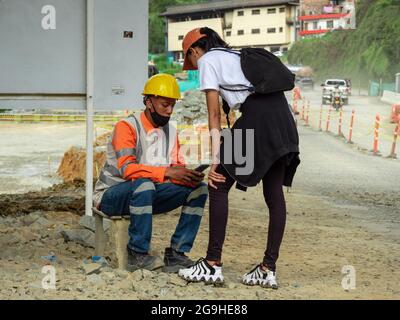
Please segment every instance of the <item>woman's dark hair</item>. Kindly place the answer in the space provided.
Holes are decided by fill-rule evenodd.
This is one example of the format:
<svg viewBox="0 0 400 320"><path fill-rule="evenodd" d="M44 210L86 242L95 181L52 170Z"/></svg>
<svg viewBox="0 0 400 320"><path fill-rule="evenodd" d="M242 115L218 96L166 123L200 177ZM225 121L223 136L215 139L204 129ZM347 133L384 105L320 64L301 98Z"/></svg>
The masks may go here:
<svg viewBox="0 0 400 320"><path fill-rule="evenodd" d="M206 27L202 27L204 28L200 28L200 33L205 35L207 36L200 39L191 45L191 48L198 47L199 47L206 52L213 48L217 48L219 47L226 48L230 49L231 48L213 29Z"/></svg>

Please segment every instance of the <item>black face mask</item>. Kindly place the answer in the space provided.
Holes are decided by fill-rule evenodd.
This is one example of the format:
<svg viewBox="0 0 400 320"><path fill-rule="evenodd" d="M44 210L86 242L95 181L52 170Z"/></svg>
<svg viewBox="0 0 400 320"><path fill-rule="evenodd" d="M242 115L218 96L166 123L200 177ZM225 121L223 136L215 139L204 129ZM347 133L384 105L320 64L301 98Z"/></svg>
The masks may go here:
<svg viewBox="0 0 400 320"><path fill-rule="evenodd" d="M150 115L154 123L158 126L162 127L166 125L169 122L170 118L170 117L163 116L158 113L157 112L151 100L150 98L150 100L154 110L154 112L153 113L150 109Z"/></svg>

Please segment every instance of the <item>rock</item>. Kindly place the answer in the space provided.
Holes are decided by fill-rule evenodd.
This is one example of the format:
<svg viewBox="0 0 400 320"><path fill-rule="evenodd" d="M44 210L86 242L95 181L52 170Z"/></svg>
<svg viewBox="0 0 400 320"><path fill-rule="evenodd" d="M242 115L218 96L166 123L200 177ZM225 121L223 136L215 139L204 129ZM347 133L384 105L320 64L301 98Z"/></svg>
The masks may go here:
<svg viewBox="0 0 400 320"><path fill-rule="evenodd" d="M142 280L143 279L143 275L142 270L139 269L139 270L134 271L131 275L131 280L132 278L133 282L138 282Z"/></svg>
<svg viewBox="0 0 400 320"><path fill-rule="evenodd" d="M175 291L175 295L178 297L182 297L185 296L185 293L181 291Z"/></svg>
<svg viewBox="0 0 400 320"><path fill-rule="evenodd" d="M85 215L80 218L79 225L85 228L94 232L95 232L95 217L93 216L89 216ZM103 227L106 232L110 227L112 223L108 220L103 219Z"/></svg>
<svg viewBox="0 0 400 320"><path fill-rule="evenodd" d="M204 288L201 290L208 294L213 294L214 292L215 291L209 288Z"/></svg>
<svg viewBox="0 0 400 320"><path fill-rule="evenodd" d="M43 217L39 217L39 218L35 220L32 224L32 227L46 227L50 225L51 224L50 221Z"/></svg>
<svg viewBox="0 0 400 320"><path fill-rule="evenodd" d="M227 285L228 290L229 289L233 289L237 288L237 285L235 283L231 282L230 281Z"/></svg>
<svg viewBox="0 0 400 320"><path fill-rule="evenodd" d="M103 272L113 273L114 277L118 275L116 274L114 269L108 266L103 266L102 271Z"/></svg>
<svg viewBox="0 0 400 320"><path fill-rule="evenodd" d="M29 286L30 288L39 289L43 289L42 283L40 282L33 282L35 283L30 283Z"/></svg>
<svg viewBox="0 0 400 320"><path fill-rule="evenodd" d="M73 229L69 230L64 230L60 233L66 241L71 241L82 245L86 247L89 247L94 248L95 246L95 238L94 233L90 231L87 229Z"/></svg>
<svg viewBox="0 0 400 320"><path fill-rule="evenodd" d="M123 290L131 290L135 291L135 288L132 282L132 281L123 280L118 282L113 285L113 288L118 291Z"/></svg>
<svg viewBox="0 0 400 320"><path fill-rule="evenodd" d="M34 223L37 219L41 216L36 213L32 213L23 217L22 220L23 225L28 226L29 226Z"/></svg>
<svg viewBox="0 0 400 320"><path fill-rule="evenodd" d="M159 273L156 277L157 283L160 287L164 287L169 283L169 279L170 279L169 275L164 273Z"/></svg>
<svg viewBox="0 0 400 320"><path fill-rule="evenodd" d="M13 228L17 227L22 226L22 221L21 223L20 219L15 219L11 217L7 217L3 220L3 224L6 226L13 227Z"/></svg>
<svg viewBox="0 0 400 320"><path fill-rule="evenodd" d="M101 272L102 265L95 263L89 263L87 264L82 264L81 268L83 269L86 275L97 274Z"/></svg>
<svg viewBox="0 0 400 320"><path fill-rule="evenodd" d="M6 226L0 226L0 233L5 234L14 232L14 229Z"/></svg>
<svg viewBox="0 0 400 320"><path fill-rule="evenodd" d="M19 243L23 241L23 240L19 235L17 236L16 234L13 234L9 235L5 241L7 245L8 244L11 245Z"/></svg>
<svg viewBox="0 0 400 320"><path fill-rule="evenodd" d="M110 279L115 279L116 277L114 273L112 272L104 272L102 273L105 278Z"/></svg>
<svg viewBox="0 0 400 320"><path fill-rule="evenodd" d="M144 269L140 270L142 271L143 279L149 279L153 278L155 274L151 271Z"/></svg>
<svg viewBox="0 0 400 320"><path fill-rule="evenodd" d="M76 286L76 291L82 293L86 292L85 291L83 287L79 286L77 288Z"/></svg>
<svg viewBox="0 0 400 320"><path fill-rule="evenodd" d="M182 279L176 275L171 275L168 283L176 286L183 287L187 286L187 281L186 281L183 279Z"/></svg>
<svg viewBox="0 0 400 320"><path fill-rule="evenodd" d="M129 278L127 277L131 274L128 271L124 270L117 269L116 271L115 269L115 274L120 278L124 279Z"/></svg>
<svg viewBox="0 0 400 320"><path fill-rule="evenodd" d="M96 285L97 286L105 286L106 284L106 283L99 274L91 274L86 277L87 281Z"/></svg>

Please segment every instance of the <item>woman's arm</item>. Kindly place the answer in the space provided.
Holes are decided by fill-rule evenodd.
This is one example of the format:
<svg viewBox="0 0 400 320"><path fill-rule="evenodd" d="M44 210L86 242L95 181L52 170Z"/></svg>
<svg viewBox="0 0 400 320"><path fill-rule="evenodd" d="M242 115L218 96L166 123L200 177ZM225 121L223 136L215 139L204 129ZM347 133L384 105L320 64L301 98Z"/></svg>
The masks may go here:
<svg viewBox="0 0 400 320"><path fill-rule="evenodd" d="M212 145L212 164L219 164L219 157L220 137L221 123L220 119L221 119L219 104L219 96L218 91L212 90L206 90L206 99L208 111L208 119Z"/></svg>
<svg viewBox="0 0 400 320"><path fill-rule="evenodd" d="M212 165L210 169L209 176L209 185L214 188L218 188L214 184L214 182L224 182L225 178L224 176L215 172L216 169L219 163L220 138L221 122L221 117L219 103L219 95L218 91L214 90L206 90L206 99L208 111L208 117L210 134L211 138L212 152Z"/></svg>

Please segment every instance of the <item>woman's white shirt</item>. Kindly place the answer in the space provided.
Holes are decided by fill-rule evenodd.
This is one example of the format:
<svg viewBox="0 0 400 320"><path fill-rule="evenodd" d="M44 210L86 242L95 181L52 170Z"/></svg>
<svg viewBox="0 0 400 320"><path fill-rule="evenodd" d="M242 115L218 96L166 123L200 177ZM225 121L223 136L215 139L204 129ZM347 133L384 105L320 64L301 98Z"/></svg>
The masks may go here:
<svg viewBox="0 0 400 320"><path fill-rule="evenodd" d="M219 50L211 50L206 53L197 61L200 81L200 89L204 91L207 90L214 90L219 91L220 96L227 102L230 108L237 110L251 93L249 90L235 92L222 89L220 86L226 87L230 89L242 89L246 87L251 87L251 83L245 77L241 68L239 55Z"/></svg>

